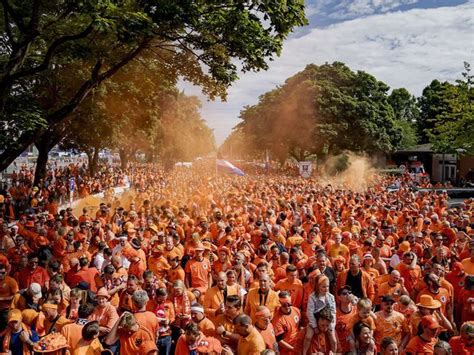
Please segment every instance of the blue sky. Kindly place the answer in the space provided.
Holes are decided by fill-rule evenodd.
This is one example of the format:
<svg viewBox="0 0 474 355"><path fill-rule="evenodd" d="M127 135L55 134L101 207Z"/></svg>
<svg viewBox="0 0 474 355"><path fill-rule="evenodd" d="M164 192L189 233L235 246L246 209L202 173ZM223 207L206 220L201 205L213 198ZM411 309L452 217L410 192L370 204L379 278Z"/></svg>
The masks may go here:
<svg viewBox="0 0 474 355"><path fill-rule="evenodd" d="M467 61L474 65L474 0L312 0L306 2L306 9L309 25L296 30L285 42L281 56L270 63L270 69L264 72L240 74L240 79L229 89L226 103L219 100L211 102L200 93L200 89L185 83L181 84L186 94L199 96L203 105L200 113L214 131L217 144L221 144L239 121L240 110L245 106L257 103L260 95L284 83L285 79L304 69L310 63L321 64L326 62L343 61L354 70L365 70L394 88L405 87L415 95L420 95L423 88L434 78L452 81L459 78L463 69L463 61Z"/></svg>

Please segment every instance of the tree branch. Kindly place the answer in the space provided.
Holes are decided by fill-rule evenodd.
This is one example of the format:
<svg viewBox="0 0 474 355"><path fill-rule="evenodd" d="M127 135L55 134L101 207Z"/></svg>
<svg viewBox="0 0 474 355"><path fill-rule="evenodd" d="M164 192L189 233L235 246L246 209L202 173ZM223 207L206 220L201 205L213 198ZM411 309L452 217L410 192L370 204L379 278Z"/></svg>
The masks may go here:
<svg viewBox="0 0 474 355"><path fill-rule="evenodd" d="M10 84L19 79L23 77L33 75L37 73L45 70L49 67L51 60L54 55L57 48L68 41L77 40L85 37L92 32L93 28L93 24L91 22L83 31L77 34L73 35L62 36L54 41L48 49L45 55L43 62L38 66L19 72L13 74L1 81L7 81L6 85Z"/></svg>
<svg viewBox="0 0 474 355"><path fill-rule="evenodd" d="M12 8L9 3L8 0L2 0L2 5L3 3L5 13L9 12L13 20L16 24L20 30L20 31L24 33L26 32L26 28L25 25L22 20L21 17L17 16Z"/></svg>

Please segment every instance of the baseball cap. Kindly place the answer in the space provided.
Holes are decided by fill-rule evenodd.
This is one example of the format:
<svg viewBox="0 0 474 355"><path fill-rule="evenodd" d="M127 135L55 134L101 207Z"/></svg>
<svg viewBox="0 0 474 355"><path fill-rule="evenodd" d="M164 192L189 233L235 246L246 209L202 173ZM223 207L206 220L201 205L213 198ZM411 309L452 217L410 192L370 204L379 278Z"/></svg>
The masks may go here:
<svg viewBox="0 0 474 355"><path fill-rule="evenodd" d="M18 309L13 309L9 311L7 319L8 322L17 321L22 321L22 314L20 310Z"/></svg>
<svg viewBox="0 0 474 355"><path fill-rule="evenodd" d="M31 283L29 289L32 295L33 296L37 297L42 298L41 286L37 283Z"/></svg>
<svg viewBox="0 0 474 355"><path fill-rule="evenodd" d="M421 323L424 328L432 329L436 329L440 328L440 326L437 320L432 315L428 315L421 318Z"/></svg>

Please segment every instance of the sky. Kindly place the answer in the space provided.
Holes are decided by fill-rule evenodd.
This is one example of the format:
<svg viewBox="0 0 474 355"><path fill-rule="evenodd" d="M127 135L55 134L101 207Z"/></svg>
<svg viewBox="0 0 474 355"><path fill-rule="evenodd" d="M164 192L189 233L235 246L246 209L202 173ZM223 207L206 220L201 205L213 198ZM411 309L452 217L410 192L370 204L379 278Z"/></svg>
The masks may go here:
<svg viewBox="0 0 474 355"><path fill-rule="evenodd" d="M416 96L421 95L423 89L434 79L453 81L460 78L463 70L463 62L467 61L474 65L474 0L306 0L306 14L310 25L295 30L285 41L281 55L271 62L267 71L243 73L228 91L227 102L210 101L201 93L199 88L185 82L180 84L186 94L199 96L202 103L201 115L214 131L217 145L221 144L239 121L240 111L247 105L256 105L259 96L283 83L289 77L304 69L308 63L321 64L339 61L346 63L352 70L363 70L373 75L393 88L405 87Z"/></svg>

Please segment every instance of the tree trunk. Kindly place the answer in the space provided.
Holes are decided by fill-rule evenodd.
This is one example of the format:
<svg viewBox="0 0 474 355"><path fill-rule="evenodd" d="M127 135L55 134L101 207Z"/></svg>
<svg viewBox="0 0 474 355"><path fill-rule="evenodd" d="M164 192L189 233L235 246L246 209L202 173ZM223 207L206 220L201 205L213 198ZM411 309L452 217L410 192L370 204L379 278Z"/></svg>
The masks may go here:
<svg viewBox="0 0 474 355"><path fill-rule="evenodd" d="M129 154L125 149L121 149L120 148L119 153L121 164L121 169L125 171L127 168L129 160Z"/></svg>
<svg viewBox="0 0 474 355"><path fill-rule="evenodd" d="M92 161L89 167L90 176L92 177L95 176L97 169L99 154L99 150L101 150L97 147L94 147L93 149L94 151L92 157Z"/></svg>
<svg viewBox="0 0 474 355"><path fill-rule="evenodd" d="M34 186L38 186L40 181L46 179L47 170L48 156L50 149L49 144L43 140L41 140L35 144L38 150L39 154L36 163L36 167L34 181Z"/></svg>

